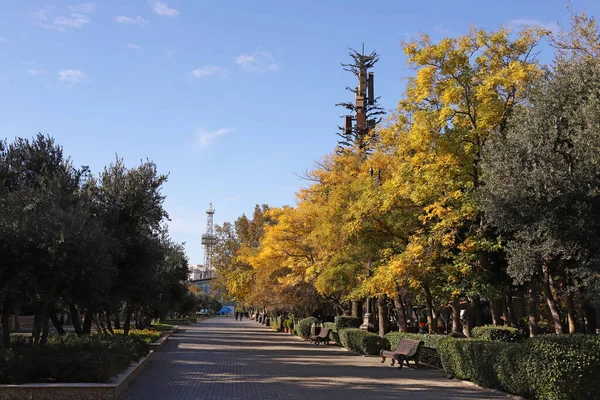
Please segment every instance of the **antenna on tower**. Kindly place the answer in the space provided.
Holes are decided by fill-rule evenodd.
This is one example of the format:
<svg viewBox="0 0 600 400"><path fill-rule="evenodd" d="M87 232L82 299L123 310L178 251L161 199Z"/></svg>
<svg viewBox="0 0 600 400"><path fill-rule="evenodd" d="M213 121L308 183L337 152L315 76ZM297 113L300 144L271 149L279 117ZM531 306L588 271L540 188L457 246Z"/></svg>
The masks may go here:
<svg viewBox="0 0 600 400"><path fill-rule="evenodd" d="M206 233L201 236L201 242L204 247L204 268L212 275L214 271L212 264L213 249L216 244L216 237L214 233L214 229L213 218L215 211L212 206L212 202L210 202L208 210L206 211L207 217Z"/></svg>

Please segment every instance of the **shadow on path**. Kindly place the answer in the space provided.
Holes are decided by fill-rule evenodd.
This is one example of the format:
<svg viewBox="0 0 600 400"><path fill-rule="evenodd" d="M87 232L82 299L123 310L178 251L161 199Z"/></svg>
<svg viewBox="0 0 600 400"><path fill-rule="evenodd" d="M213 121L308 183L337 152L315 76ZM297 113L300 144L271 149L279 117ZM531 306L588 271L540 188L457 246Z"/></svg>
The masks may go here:
<svg viewBox="0 0 600 400"><path fill-rule="evenodd" d="M286 334L274 332L252 321L237 321L232 318L217 317L182 328L179 333L171 337L162 351L153 355L151 363L140 375L122 398L131 399L320 399L396 399L405 397L417 400L436 399L495 399L508 398L504 394L480 388L455 380L444 379L440 371L423 367L397 369L380 363L379 358L357 356L337 346L313 345Z"/></svg>

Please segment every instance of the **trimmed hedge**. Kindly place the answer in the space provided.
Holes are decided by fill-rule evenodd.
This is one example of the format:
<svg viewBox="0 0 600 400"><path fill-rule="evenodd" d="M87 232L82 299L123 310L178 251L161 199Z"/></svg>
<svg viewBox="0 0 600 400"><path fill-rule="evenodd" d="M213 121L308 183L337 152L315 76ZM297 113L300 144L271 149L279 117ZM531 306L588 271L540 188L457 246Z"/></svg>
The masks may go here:
<svg viewBox="0 0 600 400"><path fill-rule="evenodd" d="M468 379L482 386L494 388L522 396L542 400L572 400L597 398L600 391L600 382L596 375L600 367L600 338L595 336L575 335L545 335L519 343L493 342L475 339L449 340L440 342L438 348L446 371L461 379Z"/></svg>
<svg viewBox="0 0 600 400"><path fill-rule="evenodd" d="M521 332L517 329L512 327L504 326L486 325L472 328L472 338L493 341L516 342L521 342L526 339L526 335Z"/></svg>
<svg viewBox="0 0 600 400"><path fill-rule="evenodd" d="M46 345L31 345L31 339L22 336L13 338L11 348L0 353L0 383L6 384L67 382L76 383L84 382L91 383L102 383L126 369L131 363L137 361L148 353L149 347L140 337L119 335L109 336L95 334L82 336L70 335L50 337Z"/></svg>
<svg viewBox="0 0 600 400"><path fill-rule="evenodd" d="M597 373L600 369L600 337L593 335L546 335L527 340L526 345L529 360L523 367L527 369L527 374L536 395L539 399L557 400L568 399L597 399L600 395L600 380Z"/></svg>
<svg viewBox="0 0 600 400"><path fill-rule="evenodd" d="M334 325L335 323L335 329L338 333L339 332L343 329L352 328L358 328L361 326L362 322L358 317L346 316L337 316L336 315Z"/></svg>
<svg viewBox="0 0 600 400"><path fill-rule="evenodd" d="M378 355L382 349L385 349L389 347L389 342L384 338L382 338L376 334L358 329L359 328L347 328L349 329L344 329L338 332L341 345L350 350L369 355Z"/></svg>
<svg viewBox="0 0 600 400"><path fill-rule="evenodd" d="M304 339L310 338L311 334L311 325L314 323L320 323L319 319L314 317L310 317L301 320L297 322L294 330L294 334Z"/></svg>

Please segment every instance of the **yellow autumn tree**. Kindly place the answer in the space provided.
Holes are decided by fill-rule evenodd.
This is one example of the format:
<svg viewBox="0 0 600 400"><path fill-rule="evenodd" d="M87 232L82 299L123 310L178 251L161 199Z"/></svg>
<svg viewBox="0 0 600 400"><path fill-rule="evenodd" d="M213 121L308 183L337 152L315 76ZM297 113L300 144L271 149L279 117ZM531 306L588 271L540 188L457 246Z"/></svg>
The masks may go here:
<svg viewBox="0 0 600 400"><path fill-rule="evenodd" d="M537 28L528 28L514 35L509 28L491 32L474 28L467 34L457 38L446 38L435 44L428 35L403 45L410 66L416 70L416 76L409 78L404 99L400 101L394 124L380 133L382 140L381 151L389 155L388 167L391 177L383 186L387 196L386 207L391 208L409 202L420 207L419 219L420 227L412 233L406 251L391 258L387 266L398 276L405 277L408 283L425 291L430 330L436 331L436 323L431 284L442 284L446 292L456 301L459 296L476 292L477 273L486 271L486 253L497 248L497 238L487 236L483 229L483 216L478 210L475 193L482 182L481 153L484 144L491 135L503 129L512 110L522 102L542 72L534 56L533 49L547 32ZM454 312L456 323L459 315Z"/></svg>

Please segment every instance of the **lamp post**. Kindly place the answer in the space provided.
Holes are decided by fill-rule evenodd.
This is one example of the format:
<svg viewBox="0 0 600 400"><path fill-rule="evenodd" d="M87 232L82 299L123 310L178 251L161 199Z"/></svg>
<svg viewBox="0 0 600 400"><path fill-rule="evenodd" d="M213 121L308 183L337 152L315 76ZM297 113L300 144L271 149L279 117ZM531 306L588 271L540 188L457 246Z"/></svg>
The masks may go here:
<svg viewBox="0 0 600 400"><path fill-rule="evenodd" d="M375 332L375 327L372 321L373 316L371 312L371 296L367 296L366 301L366 312L363 317L363 323L360 327L360 329L370 332ZM374 180L378 186L381 186L381 171L382 170L378 169L376 175L374 169L370 166L369 171L370 175ZM370 275L371 260L368 260L368 266L367 277L371 276Z"/></svg>

